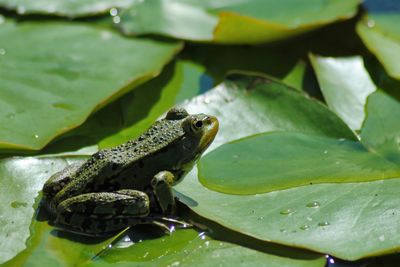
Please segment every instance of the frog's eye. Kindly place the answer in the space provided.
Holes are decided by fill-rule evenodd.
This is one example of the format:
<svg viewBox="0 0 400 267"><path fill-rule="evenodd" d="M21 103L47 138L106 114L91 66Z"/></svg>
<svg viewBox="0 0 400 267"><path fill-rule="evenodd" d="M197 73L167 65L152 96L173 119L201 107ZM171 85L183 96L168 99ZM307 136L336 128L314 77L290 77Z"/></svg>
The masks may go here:
<svg viewBox="0 0 400 267"><path fill-rule="evenodd" d="M202 120L194 119L192 122L192 123L191 127L194 132L197 132L202 129L202 128L204 124Z"/></svg>

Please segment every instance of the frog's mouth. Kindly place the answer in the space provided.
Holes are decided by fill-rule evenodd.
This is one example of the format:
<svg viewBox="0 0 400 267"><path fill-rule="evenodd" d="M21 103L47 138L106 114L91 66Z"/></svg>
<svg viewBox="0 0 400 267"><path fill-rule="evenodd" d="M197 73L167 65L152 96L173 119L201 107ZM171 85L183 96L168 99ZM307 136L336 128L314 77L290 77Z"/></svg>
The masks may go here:
<svg viewBox="0 0 400 267"><path fill-rule="evenodd" d="M204 125L203 134L200 140L199 145L199 150L197 154L199 155L203 153L209 146L213 141L218 131L219 127L219 123L217 118L213 116L206 116L203 120Z"/></svg>

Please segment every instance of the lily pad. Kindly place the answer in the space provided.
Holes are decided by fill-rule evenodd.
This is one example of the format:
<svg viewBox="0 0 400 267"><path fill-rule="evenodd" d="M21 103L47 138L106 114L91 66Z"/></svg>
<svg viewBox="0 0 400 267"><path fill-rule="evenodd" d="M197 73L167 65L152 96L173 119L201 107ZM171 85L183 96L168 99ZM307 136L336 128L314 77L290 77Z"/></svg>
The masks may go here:
<svg viewBox="0 0 400 267"><path fill-rule="evenodd" d="M175 189L180 192L179 199L196 213L225 227L262 240L308 249L332 255L339 258L349 260L355 260L367 257L393 253L400 250L398 226L400 201L396 194L400 188L400 179L395 179L361 183L323 184L305 186L262 194L242 196L219 193L206 188L198 182L196 172L192 172Z"/></svg>
<svg viewBox="0 0 400 267"><path fill-rule="evenodd" d="M135 1L133 0L92 0L80 1L58 0L42 0L38 1L22 0L15 1L11 0L0 0L0 6L9 9L15 10L19 15L28 14L47 14L71 17L71 18L91 15L95 15L104 13L108 12L112 8L126 8Z"/></svg>
<svg viewBox="0 0 400 267"><path fill-rule="evenodd" d="M294 259L287 257L271 255L234 244L229 243L212 239L205 234L190 229L176 231L171 235L140 242L136 242L139 240L125 240L113 248L100 255L93 263L87 266L101 266L113 264L118 264L118 266L150 266L210 266L210 264L221 266L247 266L251 265L264 266L324 266L325 260L322 256L306 259ZM128 245L132 245L127 248L123 247Z"/></svg>
<svg viewBox="0 0 400 267"><path fill-rule="evenodd" d="M355 0L347 1L315 1L311 2L306 0L298 1L294 4L290 1L265 0L229 1L222 0L216 1L170 0L137 1L125 11L118 15L120 19L119 23L122 31L128 34L159 34L189 40L207 42L250 44L268 42L283 39L315 29L338 20L349 18L355 15L359 1Z"/></svg>
<svg viewBox="0 0 400 267"><path fill-rule="evenodd" d="M398 63L400 60L400 36L399 32L395 26L400 22L400 16L396 15L384 15L380 16L376 15L360 21L357 25L357 32L360 37L366 46L378 59L384 67L388 74L394 78L400 79L400 67Z"/></svg>
<svg viewBox="0 0 400 267"><path fill-rule="evenodd" d="M0 73L2 97L0 104L0 123L2 127L0 131L0 148L4 150L37 150L43 147L56 136L61 134L81 124L91 113L132 89L139 84L157 75L165 64L170 60L181 47L181 44L174 42L162 42L146 39L127 39L110 30L77 23L54 22L40 23L26 22L17 24L13 22L7 21L0 28L0 46L1 50Z"/></svg>
<svg viewBox="0 0 400 267"><path fill-rule="evenodd" d="M202 158L199 165L199 178L201 183L210 189L229 194L257 194L309 184L324 183L369 181L387 178L400 178L400 165L376 154L367 149L359 142L288 132L274 132L250 137L225 144ZM400 153L396 156L391 154L396 160L400 160Z"/></svg>
<svg viewBox="0 0 400 267"><path fill-rule="evenodd" d="M55 159L26 157L24 158L11 158L0 160L0 188L1 198L4 204L0 209L0 226L2 230L0 234L0 244L3 248L0 253L0 262L3 262L13 257L20 251L26 247L26 241L30 234L29 227L36 208L35 200L44 183L52 173L58 171L74 161L74 157L69 160L62 158Z"/></svg>
<svg viewBox="0 0 400 267"><path fill-rule="evenodd" d="M189 113L204 113L216 116L220 123L220 130L210 148L214 148L228 141L257 133L273 131L288 130L323 136L329 136L335 138L345 138L351 140L356 140L356 137L350 129L332 112L324 105L317 101L310 98L305 94L296 89L291 88L280 82L270 77L265 76L240 74L231 74L226 81L215 88L182 105L188 109Z"/></svg>
<svg viewBox="0 0 400 267"><path fill-rule="evenodd" d="M365 117L364 107L367 97L377 89L365 68L362 58L358 56L343 58L336 58L315 56L311 55L310 57L325 100L329 107L339 115L347 124L352 130L359 130Z"/></svg>
<svg viewBox="0 0 400 267"><path fill-rule="evenodd" d="M196 213L223 226L258 239L281 244L309 249L348 260L355 260L371 256L393 253L400 249L399 236L397 229L399 216L398 207L400 203L396 193L400 187L400 179L392 179L358 183L337 183L315 184L266 193L251 195L236 195L221 193L207 189L199 183L196 169L175 187L179 194L179 199ZM219 134L218 144L242 137L263 132L266 127L262 129L246 125L242 127L227 126L227 129L222 128ZM392 111L392 99L385 95L382 100L382 92L378 91L370 96L368 101L369 111L377 107L376 101L380 101L379 108L386 107ZM186 105L188 109L202 109L206 113L211 113L215 108L206 104L200 104L204 97L200 96ZM246 109L237 109L243 112L234 113L232 107L226 114L226 120L237 121L247 115L252 118ZM383 112L367 112L367 120L377 123ZM285 163L298 154L292 152L281 166L285 166L286 171L290 170ZM262 108L252 105L254 112L263 113ZM224 148L224 145L207 154L204 158L211 156L214 152ZM244 185L247 181L247 173L242 178ZM379 154L382 160L390 161L390 157L383 157ZM293 169L293 173L302 173L301 169ZM296 136L311 135L308 133L297 133ZM324 137L314 135L313 141L319 139ZM230 172L230 167L223 166L224 171ZM225 119L224 114L218 114L222 118L221 125ZM243 98L241 105L245 105L248 100ZM281 146L283 150L290 150L290 146L286 147ZM227 153L226 158L231 157L235 155ZM270 121L264 120L264 124L269 125ZM272 134L279 137L279 131ZM397 167L396 162L392 160L393 166ZM375 131L380 131L379 127L374 127ZM265 143L262 147L268 147L269 143ZM322 158L325 150L320 150ZM272 162L278 154L270 158ZM298 108L298 114L304 112ZM393 119L400 116L393 114ZM294 132L289 127L286 131ZM236 163L241 162L239 156ZM252 160L258 160L253 155ZM235 136L231 135L235 129ZM214 145L210 150L216 149ZM368 138L364 137L367 143Z"/></svg>

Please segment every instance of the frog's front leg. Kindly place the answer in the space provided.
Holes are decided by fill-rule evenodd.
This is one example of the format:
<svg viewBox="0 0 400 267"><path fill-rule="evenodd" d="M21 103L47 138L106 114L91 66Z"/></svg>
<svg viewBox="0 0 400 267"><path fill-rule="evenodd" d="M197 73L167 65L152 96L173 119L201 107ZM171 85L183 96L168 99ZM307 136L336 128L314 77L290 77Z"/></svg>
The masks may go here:
<svg viewBox="0 0 400 267"><path fill-rule="evenodd" d="M172 189L173 184L175 179L174 174L168 171L161 171L155 175L151 181L151 185L155 196L159 205L160 205L163 214L170 215L175 212L175 200Z"/></svg>
<svg viewBox="0 0 400 267"><path fill-rule="evenodd" d="M62 201L57 207L57 213L56 224L89 235L102 235L115 232L125 228L131 224L141 223L140 220L148 215L150 210L149 196L143 192L134 190L120 190L113 192L102 192L82 194Z"/></svg>

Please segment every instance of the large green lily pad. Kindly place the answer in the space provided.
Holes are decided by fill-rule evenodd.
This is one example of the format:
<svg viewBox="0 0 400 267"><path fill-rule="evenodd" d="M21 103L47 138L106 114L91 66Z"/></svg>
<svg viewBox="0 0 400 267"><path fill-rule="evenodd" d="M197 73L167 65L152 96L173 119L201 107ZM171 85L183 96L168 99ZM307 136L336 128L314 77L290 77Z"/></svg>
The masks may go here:
<svg viewBox="0 0 400 267"><path fill-rule="evenodd" d="M199 165L199 176L201 183L211 189L225 193L236 194L253 194L262 193L309 184L324 183L368 181L389 178L400 178L400 166L391 160L377 155L366 148L359 142L350 141L343 139L336 139L290 132L274 132L254 136L225 144L202 158ZM400 152L396 159L400 160Z"/></svg>
<svg viewBox="0 0 400 267"><path fill-rule="evenodd" d="M130 90L135 86L157 75L161 69L174 55L181 47L180 43L170 42L162 42L146 39L128 39L110 30L76 23L51 22L43 23L26 22L22 23L4 22L0 28L0 47L2 52L0 63L1 73L0 73L2 97L0 103L0 122L2 126L0 130L0 149L12 149L37 150L43 147L56 136L79 125L95 110L105 105L114 99Z"/></svg>
<svg viewBox="0 0 400 267"><path fill-rule="evenodd" d="M233 230L246 234L258 239L297 247L306 248L348 260L355 260L366 257L397 252L400 248L398 226L400 215L398 208L400 201L396 194L400 189L400 179L360 183L326 184L311 185L262 194L244 196L224 194L207 189L198 182L196 172L193 172L175 189L181 193L180 200L190 207L193 211L202 216Z"/></svg>
<svg viewBox="0 0 400 267"><path fill-rule="evenodd" d="M386 254L398 251L399 247L398 219L399 213L397 207L400 203L396 193L400 186L400 179L380 180L374 182L313 184L284 190L252 195L232 195L209 190L199 183L196 169L180 184L176 187L181 201L198 214L233 230L267 241L310 249L323 253L327 253L343 259L354 260L370 256ZM381 131L381 127L372 127L367 131L368 123L378 123L382 113L371 112L375 109L382 106L397 112L393 107L393 99L378 91L369 97L367 111L368 116L364 126L367 133L373 129L377 132ZM258 120L260 127L232 127L222 128L219 134L218 144L249 135L263 132L272 121ZM219 114L223 123L225 119L236 122L245 117L253 118L247 109L231 109L225 114ZM214 106L222 106L223 100L215 100L212 106L199 103L205 96L201 96L188 104L187 108L202 109L206 113L211 113L215 110ZM286 153L286 159L280 166L288 173L291 169L284 163L291 164L290 160L298 156L297 151L290 154ZM378 157L389 164L397 166L395 161L385 154L379 153ZM226 153L227 160L234 160L242 166L240 157L234 158L235 154ZM262 114L263 110L252 104L253 112ZM300 163L298 169L292 168L293 173L303 174ZM285 118L286 113L281 113L272 122ZM243 171L243 188L247 181L247 172ZM204 156L209 157L216 151L224 149L224 145ZM282 151L277 152L269 158L272 162ZM338 145L350 142L335 138ZM293 133L294 136L312 136L304 133ZM325 148L321 148L319 157L324 158ZM350 160L342 157L339 165L346 162ZM306 110L298 109L296 118ZM313 168L318 168L318 164L310 160ZM324 137L314 135L313 140L319 140ZM220 169L230 172L230 165ZM283 151L289 151L291 146L282 147ZM268 84L259 85L259 88L273 86ZM241 105L245 106L248 99L243 99ZM293 132L291 128L279 130ZM238 84L229 87L237 90ZM336 130L341 128L340 124L336 124ZM397 129L394 124L388 129ZM279 136L279 131L270 135ZM270 142L259 147L268 147ZM259 160L253 154L252 160ZM275 98L278 106L281 102ZM291 134L287 133L280 136L283 137ZM234 137L231 133L236 130ZM370 139L364 137L365 142ZM362 147L358 143L355 147ZM315 156L315 160L322 160ZM386 122L390 123L390 117ZM394 118L399 115L393 114Z"/></svg>
<svg viewBox="0 0 400 267"><path fill-rule="evenodd" d="M129 34L159 34L187 40L224 43L237 43L246 44L267 42L282 39L315 29L331 22L352 17L356 12L359 0L345 1L331 1L327 2L321 0L312 2L305 0L295 2L288 0L283 1L273 0L266 0L228 1L222 0L216 1L170 0L155 0L153 1L139 1L135 3L126 11L119 15L121 19L120 24L122 30Z"/></svg>
<svg viewBox="0 0 400 267"><path fill-rule="evenodd" d="M11 0L0 0L0 6L8 9L12 9L16 11L19 15L28 14L47 14L64 16L71 17L78 17L90 15L94 15L108 12L112 8L121 8L128 7L135 0L91 0L81 1L59 0L42 0L38 1L22 0L15 1Z"/></svg>

